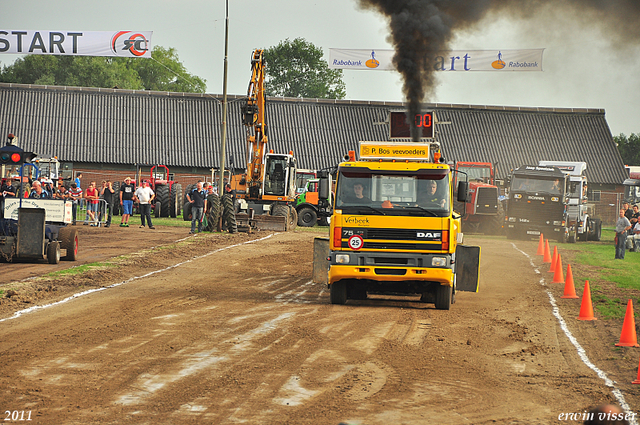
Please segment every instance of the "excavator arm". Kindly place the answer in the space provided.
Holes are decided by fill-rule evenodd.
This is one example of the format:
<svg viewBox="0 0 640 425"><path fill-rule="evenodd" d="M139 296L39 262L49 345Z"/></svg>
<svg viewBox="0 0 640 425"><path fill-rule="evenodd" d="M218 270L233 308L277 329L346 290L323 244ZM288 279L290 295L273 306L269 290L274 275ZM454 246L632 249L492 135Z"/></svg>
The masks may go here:
<svg viewBox="0 0 640 425"><path fill-rule="evenodd" d="M266 145L268 141L266 125L266 99L264 87L265 70L263 53L263 49L256 49L253 53L251 62L252 70L252 74L248 89L246 104L242 107L243 123L247 128L247 152L249 156L247 160L248 167L247 172L247 181L246 181L249 198L256 199L260 197L261 188L264 171L264 166L263 161Z"/></svg>

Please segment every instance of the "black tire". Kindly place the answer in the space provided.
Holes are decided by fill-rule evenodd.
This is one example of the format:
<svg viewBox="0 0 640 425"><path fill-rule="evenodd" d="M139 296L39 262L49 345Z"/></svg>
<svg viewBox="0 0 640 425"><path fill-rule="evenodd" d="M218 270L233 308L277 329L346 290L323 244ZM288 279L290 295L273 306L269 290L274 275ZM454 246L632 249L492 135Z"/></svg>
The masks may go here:
<svg viewBox="0 0 640 425"><path fill-rule="evenodd" d="M287 205L279 204L272 204L272 206L270 212L272 216L281 216L286 218L285 223L285 231L290 229L288 223L290 214L289 212L289 208Z"/></svg>
<svg viewBox="0 0 640 425"><path fill-rule="evenodd" d="M185 204L189 202L187 198L187 195L191 193L191 191L197 186L193 184L188 184L190 185L187 185L184 193L183 202L184 200L183 204Z"/></svg>
<svg viewBox="0 0 640 425"><path fill-rule="evenodd" d="M192 221L192 204L187 202L184 206L183 209L183 220L186 221Z"/></svg>
<svg viewBox="0 0 640 425"><path fill-rule="evenodd" d="M207 225L205 230L211 232L216 231L219 220L221 216L221 201L218 195L212 194L207 196L207 210L206 214L207 220Z"/></svg>
<svg viewBox="0 0 640 425"><path fill-rule="evenodd" d="M47 259L50 265L51 264L58 264L60 261L60 245L58 241L54 241L49 243L47 250Z"/></svg>
<svg viewBox="0 0 640 425"><path fill-rule="evenodd" d="M591 241L600 241L601 239L601 230L602 224L600 219L594 219L591 221L592 225L591 232L589 232L588 240Z"/></svg>
<svg viewBox="0 0 640 425"><path fill-rule="evenodd" d="M226 194L222 196L222 215L223 219L224 227L229 233L237 233L237 224L235 212L235 208L232 195Z"/></svg>
<svg viewBox="0 0 640 425"><path fill-rule="evenodd" d="M353 284L348 288L347 294L348 292L348 299L359 300L365 300L367 299L367 295L366 286L363 285Z"/></svg>
<svg viewBox="0 0 640 425"><path fill-rule="evenodd" d="M183 196L182 191L182 185L178 183L174 183L171 185L170 198L170 209L169 213L170 217L175 218L180 215L181 211L182 199Z"/></svg>
<svg viewBox="0 0 640 425"><path fill-rule="evenodd" d="M171 209L171 196L168 185L157 185L155 193L156 193L156 197L155 201L156 205L161 204L160 211L156 213L156 217L169 217Z"/></svg>
<svg viewBox="0 0 640 425"><path fill-rule="evenodd" d="M68 227L64 227L59 230L60 245L62 249L66 249L66 255L63 260L70 261L77 261L78 245L78 230L74 228Z"/></svg>
<svg viewBox="0 0 640 425"><path fill-rule="evenodd" d="M451 306L452 302L452 297L453 291L452 286L446 285L440 285L436 288L435 305L436 309L443 310L449 310Z"/></svg>
<svg viewBox="0 0 640 425"><path fill-rule="evenodd" d="M302 207L298 212L298 220L297 222L299 226L306 227L313 227L317 222L317 213L313 208L309 207Z"/></svg>
<svg viewBox="0 0 640 425"><path fill-rule="evenodd" d="M585 232L578 236L578 240L583 241L588 241L589 237L589 235L592 231L592 222L589 220L588 219L585 228ZM577 224L576 227L577 229Z"/></svg>
<svg viewBox="0 0 640 425"><path fill-rule="evenodd" d="M347 299L347 290L346 286L344 282L336 282L330 285L330 300L331 304L338 304L342 305L346 303Z"/></svg>
<svg viewBox="0 0 640 425"><path fill-rule="evenodd" d="M113 203L112 216L117 216L121 214L120 195L120 182L115 182L112 186L114 190L113 199Z"/></svg>
<svg viewBox="0 0 640 425"><path fill-rule="evenodd" d="M298 223L298 214L296 209L295 209L293 205L289 206L289 216L288 227L287 225L288 230L293 230L297 227Z"/></svg>
<svg viewBox="0 0 640 425"><path fill-rule="evenodd" d="M569 243L576 243L578 240L578 223L576 223L574 227L570 233L567 241Z"/></svg>
<svg viewBox="0 0 640 425"><path fill-rule="evenodd" d="M325 227L328 226L330 226L330 222L331 218L330 216L323 216L321 217L320 218L318 224Z"/></svg>

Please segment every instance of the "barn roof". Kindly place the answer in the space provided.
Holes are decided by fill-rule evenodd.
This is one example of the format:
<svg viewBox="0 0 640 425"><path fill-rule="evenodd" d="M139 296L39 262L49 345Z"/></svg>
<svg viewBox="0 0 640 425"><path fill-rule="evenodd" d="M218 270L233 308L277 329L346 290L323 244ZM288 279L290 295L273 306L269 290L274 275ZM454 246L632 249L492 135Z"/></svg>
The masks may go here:
<svg viewBox="0 0 640 425"><path fill-rule="evenodd" d="M14 133L18 136L20 146L41 156L56 156L62 161L80 163L123 164L164 164L170 167L218 168L220 155L222 96L218 95L71 87L27 85L0 83L0 134ZM425 104L422 108L435 110L438 121L446 123L437 127L437 138L447 159L497 163L498 177L504 177L513 169L523 164L535 164L538 160L587 161L587 175L592 183L621 184L627 176L602 109L567 109L438 104ZM291 98L269 98L267 106L269 148L277 152L294 151L300 168L319 169L336 165L348 150L355 150L359 140L385 141L389 140L388 117L389 111L405 109L405 103ZM232 154L235 166L245 166L246 129L241 122L241 107L245 96L228 96L227 163Z"/></svg>

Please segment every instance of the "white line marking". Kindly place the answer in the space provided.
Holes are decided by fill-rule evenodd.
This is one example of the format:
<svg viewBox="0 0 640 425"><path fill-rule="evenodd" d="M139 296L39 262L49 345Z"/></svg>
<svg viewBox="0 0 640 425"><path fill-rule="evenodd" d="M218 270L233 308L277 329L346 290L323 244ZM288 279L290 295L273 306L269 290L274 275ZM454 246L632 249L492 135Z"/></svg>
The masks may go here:
<svg viewBox="0 0 640 425"><path fill-rule="evenodd" d="M121 282L104 287L89 290L74 294L62 300L50 304L34 306L26 309L15 312L13 315L7 318L0 319L0 323L13 319L19 318L23 315L35 311L60 305L89 294L120 286L136 280L145 278L161 272L167 271L222 251L243 245L262 241L274 236L271 234L266 237L229 246L215 250L203 255L201 255L165 268L153 271L140 276L133 277Z"/></svg>
<svg viewBox="0 0 640 425"><path fill-rule="evenodd" d="M601 370L590 361L584 349L573 335L568 328L564 319L561 315L554 296L548 289L545 289L550 300L553 315L557 318L561 328L567 337L577 350L579 356L585 365L596 372L597 376L603 380L606 386L612 388L612 392L622 408L630 417L629 421L630 425L639 425L636 420L620 389L616 387L615 382L608 378L604 371ZM512 242L513 248L526 256L529 260L536 273L541 274L533 262L532 257L525 252L521 250ZM543 277L540 282L543 286L547 286Z"/></svg>

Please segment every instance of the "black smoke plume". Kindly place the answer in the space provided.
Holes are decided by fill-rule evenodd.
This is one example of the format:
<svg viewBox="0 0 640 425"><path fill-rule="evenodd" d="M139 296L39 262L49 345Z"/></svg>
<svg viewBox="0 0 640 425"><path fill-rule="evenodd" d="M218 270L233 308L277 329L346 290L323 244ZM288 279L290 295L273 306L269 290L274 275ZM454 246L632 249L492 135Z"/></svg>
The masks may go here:
<svg viewBox="0 0 640 425"><path fill-rule="evenodd" d="M555 13L567 14L567 19L587 25L599 26L611 39L612 43L626 44L631 43L640 44L640 0L357 0L360 8L376 10L388 18L390 30L389 40L396 50L393 60L396 69L403 77L403 90L408 106L409 118L420 112L420 105L435 94L436 71L428 59L434 57L436 53L455 49L449 44L458 31L469 29L481 22L489 14L507 14L515 19L532 20L541 19L539 27L542 32L545 24L544 14ZM414 127L413 120L410 119L412 140L420 140L420 131Z"/></svg>

